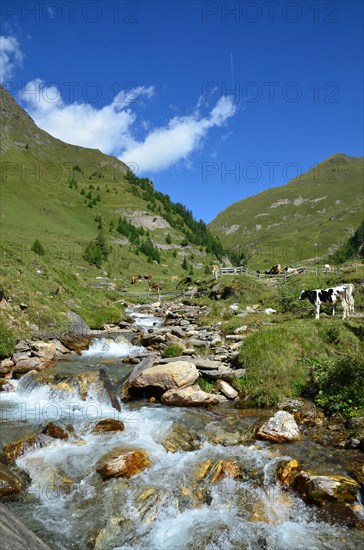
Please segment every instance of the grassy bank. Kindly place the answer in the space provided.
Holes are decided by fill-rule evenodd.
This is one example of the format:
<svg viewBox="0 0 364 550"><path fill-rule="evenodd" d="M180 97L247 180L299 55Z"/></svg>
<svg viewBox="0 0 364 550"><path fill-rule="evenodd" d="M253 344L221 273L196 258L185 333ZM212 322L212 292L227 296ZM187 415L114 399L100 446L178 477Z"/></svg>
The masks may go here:
<svg viewBox="0 0 364 550"><path fill-rule="evenodd" d="M364 351L360 321L349 320L344 322L338 319L323 318L318 321L301 319L297 320L287 320L262 329L248 336L239 353L238 359L241 366L247 369L247 375L238 381L243 403L256 406L272 406L287 397L307 395L315 398L317 402L332 412L337 411L358 413L364 406L364 398L363 383L360 377L363 372L363 364L362 359ZM342 387L336 382L339 371ZM352 393L352 403L347 399ZM357 374L353 365L357 365ZM361 389L357 392L358 384ZM341 391L345 385L345 392Z"/></svg>

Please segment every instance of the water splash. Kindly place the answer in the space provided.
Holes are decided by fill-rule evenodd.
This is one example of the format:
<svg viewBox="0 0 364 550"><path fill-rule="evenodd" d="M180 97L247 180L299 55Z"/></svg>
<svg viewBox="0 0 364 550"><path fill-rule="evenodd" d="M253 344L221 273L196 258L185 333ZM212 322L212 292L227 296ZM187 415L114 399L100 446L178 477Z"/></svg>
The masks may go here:
<svg viewBox="0 0 364 550"><path fill-rule="evenodd" d="M129 356L134 356L145 352L145 348L141 346L133 346L127 339L118 337L118 339L104 338L97 338L92 341L90 347L82 352L82 357L97 357L110 358L112 357L121 358Z"/></svg>

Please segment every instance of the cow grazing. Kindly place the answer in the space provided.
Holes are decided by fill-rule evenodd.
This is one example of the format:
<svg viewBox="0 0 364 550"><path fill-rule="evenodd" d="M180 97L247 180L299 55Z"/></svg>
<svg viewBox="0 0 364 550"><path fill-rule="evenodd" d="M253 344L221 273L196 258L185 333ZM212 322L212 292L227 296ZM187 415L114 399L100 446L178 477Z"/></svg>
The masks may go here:
<svg viewBox="0 0 364 550"><path fill-rule="evenodd" d="M353 302L353 285L341 285L339 286L325 289L305 290L302 291L299 299L302 300L308 299L315 307L315 319L319 319L320 311L320 307L322 303L327 303L332 305L332 315L335 315L335 311L337 302L340 301L343 308L343 319L349 318L349 312L353 310L354 307Z"/></svg>
<svg viewBox="0 0 364 550"><path fill-rule="evenodd" d="M287 265L284 269L284 271L288 274L295 274L293 275L301 274L305 272L305 269L302 267L296 268L292 268L288 266Z"/></svg>
<svg viewBox="0 0 364 550"><path fill-rule="evenodd" d="M276 275L282 273L281 264L274 264L270 269L265 271L265 274L272 275Z"/></svg>
<svg viewBox="0 0 364 550"><path fill-rule="evenodd" d="M346 297L349 307L349 312L351 313L355 313L355 307L354 309L355 304L354 299L354 285L350 283L346 284L343 285L346 287Z"/></svg>
<svg viewBox="0 0 364 550"><path fill-rule="evenodd" d="M149 281L148 286L148 296L152 289L156 289L158 292L159 295L161 290L161 285L159 283L151 281Z"/></svg>
<svg viewBox="0 0 364 550"><path fill-rule="evenodd" d="M149 280L152 279L152 275L150 274L144 274L144 278L145 280Z"/></svg>
<svg viewBox="0 0 364 550"><path fill-rule="evenodd" d="M136 284L137 278L136 276L132 276L131 284Z"/></svg>

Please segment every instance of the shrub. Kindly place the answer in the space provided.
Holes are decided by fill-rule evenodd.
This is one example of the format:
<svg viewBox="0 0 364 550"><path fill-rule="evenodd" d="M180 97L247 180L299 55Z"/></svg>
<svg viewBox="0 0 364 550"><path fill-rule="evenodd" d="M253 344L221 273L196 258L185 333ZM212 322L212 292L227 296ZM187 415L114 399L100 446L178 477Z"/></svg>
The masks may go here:
<svg viewBox="0 0 364 550"><path fill-rule="evenodd" d="M180 346L176 344L173 344L169 345L164 349L163 354L164 357L169 358L177 357L181 355L183 351L183 348Z"/></svg>
<svg viewBox="0 0 364 550"><path fill-rule="evenodd" d="M189 269L189 265L186 257L185 256L181 265L182 268L187 271Z"/></svg>
<svg viewBox="0 0 364 550"><path fill-rule="evenodd" d="M364 361L349 356L337 359L317 360L312 360L309 364L311 373L311 377L314 384L316 394L315 399L316 403L324 408L327 412L332 413L338 412L350 415L362 414L364 410L364 390L363 386L364 374Z"/></svg>
<svg viewBox="0 0 364 550"><path fill-rule="evenodd" d="M142 242L142 243L139 248L141 252L147 256L148 260L153 261L153 260L159 263L161 262L161 258L159 250L156 248L150 238L149 238Z"/></svg>
<svg viewBox="0 0 364 550"><path fill-rule="evenodd" d="M96 240L89 242L84 251L83 258L89 263L97 267L101 267L103 261L105 261L108 259L109 251L105 236L102 230L100 230L96 239Z"/></svg>
<svg viewBox="0 0 364 550"><path fill-rule="evenodd" d="M32 251L37 254L43 256L45 255L45 251L44 248L38 239L36 239L33 244L31 248Z"/></svg>

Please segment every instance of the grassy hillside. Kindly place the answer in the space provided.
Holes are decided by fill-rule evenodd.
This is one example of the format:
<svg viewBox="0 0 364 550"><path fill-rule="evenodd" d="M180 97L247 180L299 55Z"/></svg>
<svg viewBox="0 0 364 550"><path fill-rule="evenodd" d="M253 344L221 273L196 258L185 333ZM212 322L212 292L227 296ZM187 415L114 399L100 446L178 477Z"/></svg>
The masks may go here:
<svg viewBox="0 0 364 550"><path fill-rule="evenodd" d="M238 249L246 250L251 257L250 262L252 266L259 268L277 263L294 265L308 259L318 260L332 253L356 231L363 219L363 157L349 157L343 154L336 154L287 184L261 193L233 204L222 212L209 224L209 228L221 239L224 245Z"/></svg>
<svg viewBox="0 0 364 550"><path fill-rule="evenodd" d="M115 296L107 295L111 292L89 287L99 277L106 277L116 288L130 288L131 276L149 273L167 289L175 288L177 282L171 280L189 273L204 274L216 260L216 254L222 257L223 249L218 239L211 234L202 221L197 222L183 205L173 203L168 196L158 192L147 178L136 178L125 164L98 151L64 143L38 128L28 115L1 86L0 91L1 133L1 163L0 167L1 195L1 257L0 286L13 305L1 310L6 323L22 334L35 325L42 330L63 325L65 310L71 309L84 315L87 322L96 327L120 317L120 307L115 306ZM101 230L104 236L108 255L98 267L85 260L84 254L87 244L96 239ZM42 244L44 255L33 253L32 247L36 239ZM16 308L22 301L28 306L20 316ZM146 291L147 285L146 281L138 285L138 289Z"/></svg>

